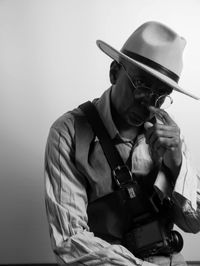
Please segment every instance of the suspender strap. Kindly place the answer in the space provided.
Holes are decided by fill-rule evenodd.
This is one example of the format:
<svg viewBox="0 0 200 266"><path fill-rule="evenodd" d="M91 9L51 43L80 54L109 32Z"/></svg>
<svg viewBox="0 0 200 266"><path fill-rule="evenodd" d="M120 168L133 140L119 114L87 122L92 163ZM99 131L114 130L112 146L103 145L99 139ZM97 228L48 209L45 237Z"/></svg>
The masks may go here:
<svg viewBox="0 0 200 266"><path fill-rule="evenodd" d="M133 182L133 178L132 175L133 175L130 171L128 167L123 161L118 151L115 146L114 146L105 126L102 121L97 110L93 104L89 101L87 101L79 106L79 108L83 111L86 116L88 121L92 127L97 137L98 137L104 153L113 173L113 177L115 181L120 188L127 186L128 184Z"/></svg>

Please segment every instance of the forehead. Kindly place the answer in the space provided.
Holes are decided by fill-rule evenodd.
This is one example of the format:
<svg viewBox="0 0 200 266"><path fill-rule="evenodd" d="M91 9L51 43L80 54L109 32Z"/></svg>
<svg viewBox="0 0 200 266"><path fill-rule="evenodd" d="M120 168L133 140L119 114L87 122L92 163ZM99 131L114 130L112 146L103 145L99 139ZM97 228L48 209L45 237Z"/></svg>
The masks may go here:
<svg viewBox="0 0 200 266"><path fill-rule="evenodd" d="M140 81L145 83L146 86L154 87L166 93L171 93L173 89L173 88L168 85L164 82L152 75L146 71L132 64L127 64L126 68L129 74L133 80L135 79L139 79Z"/></svg>

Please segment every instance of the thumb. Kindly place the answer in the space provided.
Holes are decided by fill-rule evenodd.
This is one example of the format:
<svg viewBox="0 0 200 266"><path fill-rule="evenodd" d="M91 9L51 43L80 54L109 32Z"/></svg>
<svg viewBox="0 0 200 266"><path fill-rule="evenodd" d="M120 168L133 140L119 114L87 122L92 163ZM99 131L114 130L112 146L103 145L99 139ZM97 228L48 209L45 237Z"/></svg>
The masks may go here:
<svg viewBox="0 0 200 266"><path fill-rule="evenodd" d="M144 125L145 130L147 130L153 126L154 125L150 122L145 122Z"/></svg>

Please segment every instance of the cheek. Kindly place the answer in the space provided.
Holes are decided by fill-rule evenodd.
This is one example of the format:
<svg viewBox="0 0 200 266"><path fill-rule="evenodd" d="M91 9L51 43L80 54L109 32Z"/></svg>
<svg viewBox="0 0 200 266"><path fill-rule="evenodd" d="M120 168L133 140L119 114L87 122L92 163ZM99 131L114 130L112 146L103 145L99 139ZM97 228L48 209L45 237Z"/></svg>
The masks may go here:
<svg viewBox="0 0 200 266"><path fill-rule="evenodd" d="M134 103L133 95L133 91L131 87L132 86L127 79L126 79L120 78L122 79L118 79L118 81L113 88L113 92L112 95L113 101L115 108L120 115L123 116L128 113L131 108L133 107Z"/></svg>
<svg viewBox="0 0 200 266"><path fill-rule="evenodd" d="M121 89L119 98L120 106L123 111L126 111L132 107L134 102L133 96L133 92L129 86L125 84L121 86Z"/></svg>

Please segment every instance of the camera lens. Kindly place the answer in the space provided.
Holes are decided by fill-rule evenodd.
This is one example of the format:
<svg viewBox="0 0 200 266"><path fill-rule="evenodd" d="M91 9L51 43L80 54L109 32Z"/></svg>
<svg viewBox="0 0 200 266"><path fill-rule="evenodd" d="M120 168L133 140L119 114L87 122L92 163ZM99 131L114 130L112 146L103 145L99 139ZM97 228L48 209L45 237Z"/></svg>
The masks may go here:
<svg viewBox="0 0 200 266"><path fill-rule="evenodd" d="M183 246L183 239L180 233L174 230L172 232L171 230L170 239L170 246L171 246L173 251L176 252L180 252L182 250Z"/></svg>

